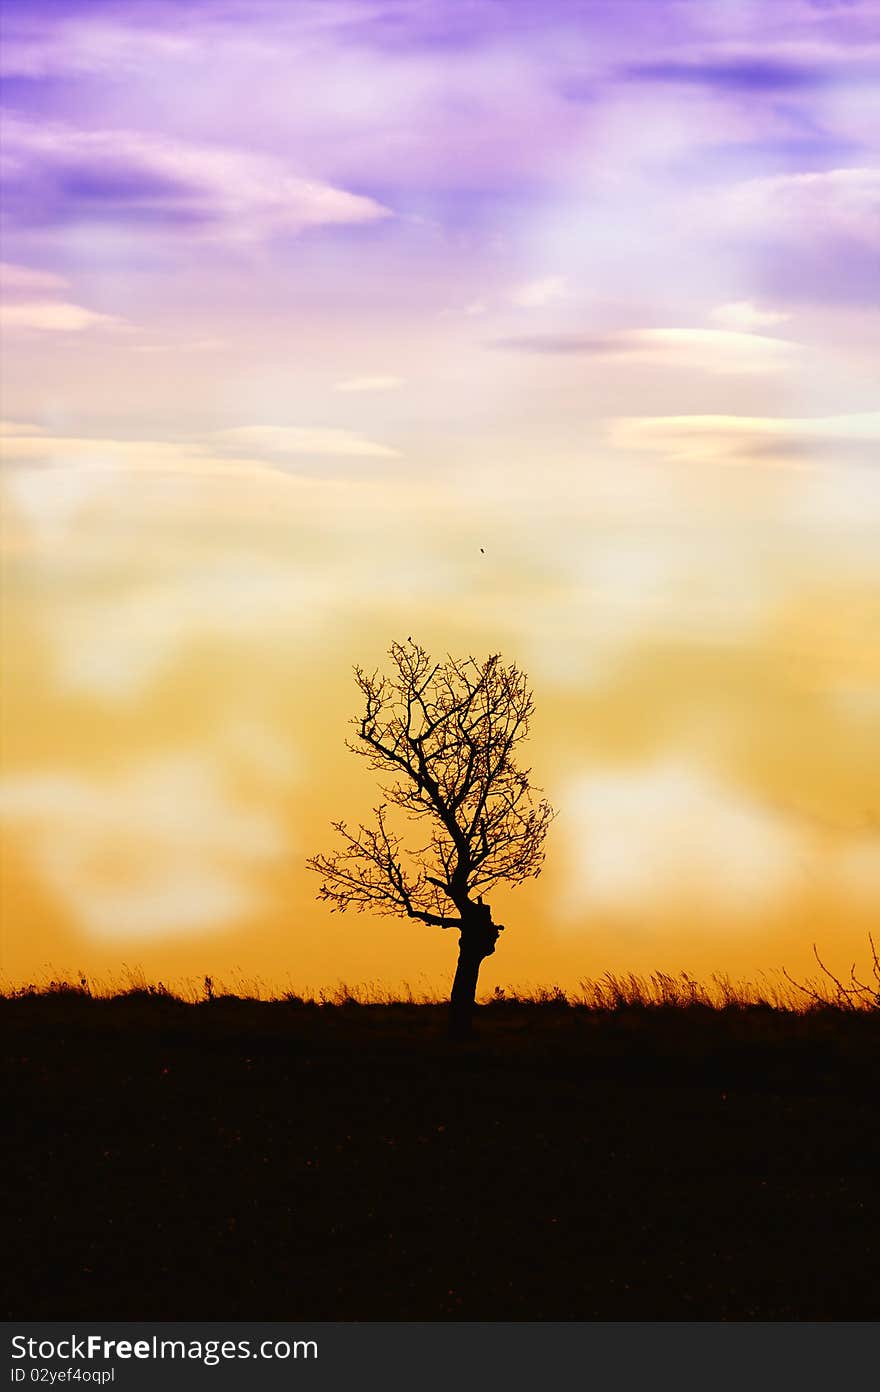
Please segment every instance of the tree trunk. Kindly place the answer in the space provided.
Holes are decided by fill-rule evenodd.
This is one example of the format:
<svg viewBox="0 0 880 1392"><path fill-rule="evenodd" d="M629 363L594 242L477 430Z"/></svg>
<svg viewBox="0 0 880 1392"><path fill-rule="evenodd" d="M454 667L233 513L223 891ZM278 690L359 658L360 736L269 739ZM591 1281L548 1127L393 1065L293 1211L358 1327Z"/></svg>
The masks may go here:
<svg viewBox="0 0 880 1392"><path fill-rule="evenodd" d="M449 1025L449 1037L454 1040L468 1039L471 1035L477 983L482 960L493 953L500 930L492 921L490 908L480 900L476 903L471 902L462 914L463 925L459 942L459 956L450 998Z"/></svg>
<svg viewBox="0 0 880 1392"><path fill-rule="evenodd" d="M458 961L451 992L449 1015L449 1038L455 1040L462 1040L470 1038L472 1033L472 1023L478 977L484 953L472 943L466 940L463 933L459 949Z"/></svg>

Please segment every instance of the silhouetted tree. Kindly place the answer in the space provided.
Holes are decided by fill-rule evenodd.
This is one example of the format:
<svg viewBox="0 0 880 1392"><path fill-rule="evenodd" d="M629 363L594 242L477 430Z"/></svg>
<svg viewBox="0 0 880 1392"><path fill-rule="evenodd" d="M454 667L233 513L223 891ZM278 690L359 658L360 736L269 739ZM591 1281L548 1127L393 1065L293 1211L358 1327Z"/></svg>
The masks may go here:
<svg viewBox="0 0 880 1392"><path fill-rule="evenodd" d="M353 669L363 700L361 716L352 721L358 739L346 745L389 779L381 787L385 800L374 809L375 824L350 831L344 822L333 823L343 842L336 852L311 858L306 864L323 877L318 895L337 911L369 909L459 931L459 953L450 1000L450 1032L455 1038L469 1035L481 960L493 953L501 925L495 924L484 894L503 881L514 886L541 873L546 833L555 813L530 785L530 770L517 767L516 750L527 735L534 702L525 674L495 653L479 663L471 657L434 663L424 649L409 639L390 648L391 675ZM392 808L425 825L421 847L407 850L399 833L392 828Z"/></svg>

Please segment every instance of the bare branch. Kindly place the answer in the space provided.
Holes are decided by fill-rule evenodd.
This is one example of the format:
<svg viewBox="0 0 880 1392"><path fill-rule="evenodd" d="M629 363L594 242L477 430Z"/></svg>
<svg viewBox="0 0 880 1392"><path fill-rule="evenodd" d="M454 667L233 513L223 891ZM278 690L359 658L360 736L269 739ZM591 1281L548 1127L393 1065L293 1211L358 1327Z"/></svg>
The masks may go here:
<svg viewBox="0 0 880 1392"><path fill-rule="evenodd" d="M436 910L437 896L427 889L427 882L423 873L408 881L400 860L400 838L392 834L387 827L385 805L375 808L376 827L360 825L355 833L350 832L344 822L333 823L334 828L342 838L343 846L333 854L313 856L305 863L323 877L317 897L330 903L334 912L353 908L360 912L369 907L381 913L408 916L441 927L461 927L460 920Z"/></svg>
<svg viewBox="0 0 880 1392"><path fill-rule="evenodd" d="M362 699L361 714L351 722L357 738L347 746L386 778L381 787L385 801L376 811L376 825L350 834L342 823L335 824L344 844L334 855L313 857L307 864L323 876L319 894L337 910L371 908L455 927L474 906L473 897L504 881L515 885L541 872L545 836L555 813L531 785L530 771L516 766L516 748L528 733L534 702L524 673L494 653L480 663L473 656L433 663L426 650L410 640L390 646L390 672L353 670ZM425 844L406 851L401 834L391 831L389 817L396 813L411 822L425 821L430 830Z"/></svg>

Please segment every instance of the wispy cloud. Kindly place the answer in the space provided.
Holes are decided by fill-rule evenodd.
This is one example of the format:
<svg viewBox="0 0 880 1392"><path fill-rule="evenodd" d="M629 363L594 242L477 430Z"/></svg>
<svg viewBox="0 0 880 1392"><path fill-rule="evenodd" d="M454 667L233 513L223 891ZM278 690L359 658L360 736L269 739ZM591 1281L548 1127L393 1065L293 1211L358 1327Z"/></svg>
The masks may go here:
<svg viewBox="0 0 880 1392"><path fill-rule="evenodd" d="M758 330L787 321L791 316L788 312L763 309L747 299L719 305L713 309L710 317L725 329L744 332Z"/></svg>
<svg viewBox="0 0 880 1392"><path fill-rule="evenodd" d="M674 59L635 64L623 69L622 76L640 83L655 83L679 86L700 86L725 92L755 95L793 91L814 87L828 80L828 69L821 63L762 57L748 51L738 56L722 57L717 55L683 61Z"/></svg>
<svg viewBox="0 0 880 1392"><path fill-rule="evenodd" d="M788 340L756 334L714 329L690 328L648 328L593 334L557 333L514 336L496 341L495 346L528 353L552 355L580 355L687 368L699 371L726 373L775 371L786 366L797 346Z"/></svg>
<svg viewBox="0 0 880 1392"><path fill-rule="evenodd" d="M89 436L61 436L27 423L5 422L0 430L0 457L7 466L3 472L4 503L22 518L39 544L50 547L66 538L71 524L116 485L133 476L164 476L170 485L239 479L286 484L303 480L309 459L397 459L398 452L345 430L250 426L181 440L144 440ZM136 666L136 653L130 656L132 671Z"/></svg>
<svg viewBox="0 0 880 1392"><path fill-rule="evenodd" d="M801 418L706 415L620 418L610 423L608 433L610 443L617 448L650 452L677 461L745 461L778 457L808 459L817 446L827 451L860 450L867 460L872 457L880 440L880 413L861 413L852 415Z"/></svg>
<svg viewBox="0 0 880 1392"><path fill-rule="evenodd" d="M68 283L66 278L54 272L6 262L0 262L0 294L4 297L17 294L25 296L40 295L65 289Z"/></svg>
<svg viewBox="0 0 880 1392"><path fill-rule="evenodd" d="M817 876L849 905L867 909L880 902L880 844L874 834L835 839L807 820L756 798L745 789L728 783L705 764L672 749L663 758L629 769L599 768L571 777L558 794L567 828L567 872L558 909L561 923L575 925L596 912L668 932L669 918L702 909L720 928L734 920L762 928L767 913L790 905L815 887Z"/></svg>
<svg viewBox="0 0 880 1392"><path fill-rule="evenodd" d="M247 555L234 557L172 573L166 580L101 596L69 613L57 612L47 629L56 679L62 689L113 705L137 700L186 658L194 642L217 642L254 655L265 653L267 645L287 641L303 642L329 621L338 597L339 581L318 567L310 568Z"/></svg>
<svg viewBox="0 0 880 1392"><path fill-rule="evenodd" d="M403 385L405 378L393 375L377 375L375 376L363 376L351 378L340 381L335 384L335 391L349 393L368 393L394 391Z"/></svg>
<svg viewBox="0 0 880 1392"><path fill-rule="evenodd" d="M797 825L716 778L709 769L670 757L664 761L630 770L598 769L573 779L560 795L569 832L569 868L562 917L579 919L592 911L645 915L668 914L701 906L723 921L728 915L755 915L784 901L803 877L802 834Z"/></svg>
<svg viewBox="0 0 880 1392"><path fill-rule="evenodd" d="M82 76L115 75L137 71L147 61L168 62L191 54L195 37L183 24L176 30L169 24L143 22L140 15L116 13L99 3L91 10L78 10L76 5L59 7L55 13L44 14L39 23L30 7L10 5L6 18L7 30L0 54L0 76L11 78L43 79L59 76ZM150 17L161 22L161 7L150 6Z"/></svg>
<svg viewBox="0 0 880 1392"><path fill-rule="evenodd" d="M259 877L289 847L283 827L265 807L245 807L236 799L217 765L206 756L186 752L140 761L112 777L88 778L72 773L11 775L0 784L0 816L12 829L26 834L26 852L45 884L79 925L94 937L113 940L155 938L212 931L237 921L260 905L265 896Z"/></svg>
<svg viewBox="0 0 880 1392"><path fill-rule="evenodd" d="M38 436L44 433L43 428L31 423L2 419L0 423L0 439L7 437L13 438L29 436Z"/></svg>
<svg viewBox="0 0 880 1392"><path fill-rule="evenodd" d="M130 227L183 229L187 236L220 237L242 241L258 241L282 232L297 232L310 227L371 222L390 216L390 211L375 200L296 173L280 157L216 144L195 143L128 129L85 129L66 123L33 120L8 112L3 120L7 216L15 225L34 226L116 223Z"/></svg>
<svg viewBox="0 0 880 1392"><path fill-rule="evenodd" d="M57 274L12 263L0 263L0 327L9 330L20 330L55 333L78 332L98 326L107 327L120 327L124 322L119 317L98 312L61 298L60 293L69 285L65 278Z"/></svg>
<svg viewBox="0 0 880 1392"><path fill-rule="evenodd" d="M272 459L318 455L391 459L399 457L399 451L367 439L349 430L340 428L312 428L266 425L249 425L222 430L214 433L212 438L220 448L230 448L236 452Z"/></svg>
<svg viewBox="0 0 880 1392"><path fill-rule="evenodd" d="M2 452L9 463L42 464L68 469L101 470L167 471L186 473L236 472L279 466L285 459L313 456L380 458L399 458L398 451L342 428L319 428L259 425L242 426L216 431L202 437L173 440L144 440L89 436L59 436L29 424L17 425L10 422L2 434Z"/></svg>
<svg viewBox="0 0 880 1392"><path fill-rule="evenodd" d="M142 440L92 436L60 436L29 425L14 427L2 437L3 457L10 463L48 465L57 470L102 471L129 470L204 472L217 468L233 470L240 460L222 457L217 449L211 450L204 442L192 441Z"/></svg>
<svg viewBox="0 0 880 1392"><path fill-rule="evenodd" d="M856 167L783 174L740 182L724 193L718 210L727 221L739 227L752 227L765 235L784 235L800 242L814 242L825 237L844 239L875 248L880 247L880 167Z"/></svg>
<svg viewBox="0 0 880 1392"><path fill-rule="evenodd" d="M0 305L0 327L9 330L25 330L54 333L77 332L99 326L105 327L121 325L122 321L117 317L95 312L70 302L48 301L24 301L19 303Z"/></svg>

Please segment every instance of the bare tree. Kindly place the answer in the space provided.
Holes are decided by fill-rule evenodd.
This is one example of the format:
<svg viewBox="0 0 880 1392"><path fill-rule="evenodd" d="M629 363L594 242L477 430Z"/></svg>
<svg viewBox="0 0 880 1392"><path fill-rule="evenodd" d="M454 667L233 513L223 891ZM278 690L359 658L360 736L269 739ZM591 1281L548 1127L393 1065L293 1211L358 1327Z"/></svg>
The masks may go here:
<svg viewBox="0 0 880 1392"><path fill-rule="evenodd" d="M334 853L312 857L306 864L323 877L318 897L332 905L331 911L366 910L405 917L459 932L459 954L450 1000L450 1033L457 1038L469 1035L480 965L493 951L500 931L483 896L503 881L513 886L541 873L544 839L555 812L530 784L530 770L518 768L514 755L528 733L534 702L525 674L495 653L480 663L471 657L434 663L424 649L409 639L390 648L391 675L353 669L362 699L361 715L351 722L358 738L346 746L387 779L380 786L385 800L374 809L375 822L350 831L345 822L333 823L343 842ZM424 825L419 846L408 850L395 824L407 819Z"/></svg>

